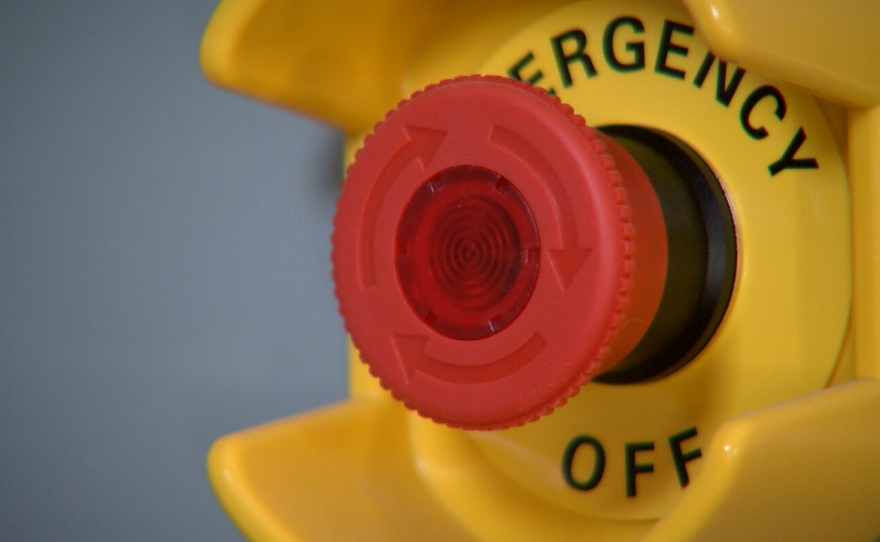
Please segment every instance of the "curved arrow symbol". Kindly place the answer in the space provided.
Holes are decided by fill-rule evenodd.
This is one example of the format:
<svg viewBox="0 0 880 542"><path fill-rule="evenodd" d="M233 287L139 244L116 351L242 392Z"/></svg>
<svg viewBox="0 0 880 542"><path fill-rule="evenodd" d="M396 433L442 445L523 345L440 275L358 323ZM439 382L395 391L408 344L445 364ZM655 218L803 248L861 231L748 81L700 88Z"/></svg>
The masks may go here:
<svg viewBox="0 0 880 542"><path fill-rule="evenodd" d="M564 289L569 287L591 252L591 248L581 248L574 219L574 214L569 197L555 170L539 150L534 147L530 142L518 134L504 127L493 125L490 137L490 142L508 151L525 163L539 178L543 179L553 201L562 236L562 247L558 249L548 250L551 262Z"/></svg>
<svg viewBox="0 0 880 542"><path fill-rule="evenodd" d="M496 381L512 374L532 361L543 351L548 343L536 332L523 344L512 353L495 361L476 366L464 366L447 363L427 355L425 349L428 339L424 336L396 335L392 336L399 363L406 382L410 381L414 373L419 372L445 382L456 384L476 384Z"/></svg>
<svg viewBox="0 0 880 542"><path fill-rule="evenodd" d="M397 178L413 160L418 160L423 170L427 168L446 136L447 132L423 128L404 126L403 129L408 139L394 154L379 173L368 197L360 229L360 276L363 287L367 290L376 284L375 264L374 260L375 232L382 203Z"/></svg>

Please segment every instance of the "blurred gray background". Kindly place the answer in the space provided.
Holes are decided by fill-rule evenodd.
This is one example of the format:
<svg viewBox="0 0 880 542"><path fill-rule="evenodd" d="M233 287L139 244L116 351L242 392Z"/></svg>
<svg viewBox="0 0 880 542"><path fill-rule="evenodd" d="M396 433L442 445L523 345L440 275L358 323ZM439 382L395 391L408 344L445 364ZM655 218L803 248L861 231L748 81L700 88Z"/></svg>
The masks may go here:
<svg viewBox="0 0 880 542"><path fill-rule="evenodd" d="M332 292L328 257L330 227L340 174L340 136L331 129L215 89L205 82L196 63L200 36L218 0L96 1L53 2L3 2L0 8L0 541L96 541L243 540L215 501L204 472L209 445L222 434L342 399L346 392L345 341Z"/></svg>

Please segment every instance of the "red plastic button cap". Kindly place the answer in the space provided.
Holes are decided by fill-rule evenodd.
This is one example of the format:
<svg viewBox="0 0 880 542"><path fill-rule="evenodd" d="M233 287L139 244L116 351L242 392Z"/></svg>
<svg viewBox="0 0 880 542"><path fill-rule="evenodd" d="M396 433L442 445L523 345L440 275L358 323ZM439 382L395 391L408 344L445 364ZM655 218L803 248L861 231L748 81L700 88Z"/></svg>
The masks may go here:
<svg viewBox="0 0 880 542"><path fill-rule="evenodd" d="M617 331L628 318L652 319L659 303L666 269L665 227L653 192L641 169L618 145L591 129L570 108L538 88L501 77L473 76L431 86L407 99L376 126L349 169L338 204L333 237L333 272L341 311L352 340L372 372L393 395L423 415L452 426L474 429L504 428L531 421L561 405L594 375L607 369L635 346L642 334ZM647 278L636 277L634 232L641 220L660 246L647 248ZM632 208L627 193L629 182L642 195Z"/></svg>

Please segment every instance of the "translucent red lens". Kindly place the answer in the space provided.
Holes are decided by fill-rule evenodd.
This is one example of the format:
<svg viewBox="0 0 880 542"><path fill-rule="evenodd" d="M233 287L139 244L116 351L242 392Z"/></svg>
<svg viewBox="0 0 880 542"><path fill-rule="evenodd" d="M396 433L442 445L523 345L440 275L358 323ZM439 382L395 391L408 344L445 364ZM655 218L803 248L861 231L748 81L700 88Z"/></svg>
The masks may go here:
<svg viewBox="0 0 880 542"><path fill-rule="evenodd" d="M499 332L511 324L525 307L532 293L539 271L540 251L537 229L531 211L519 191L504 177L487 169L473 166L457 166L443 171L426 182L415 192L403 212L397 229L395 263L399 283L410 306L423 322L442 335L459 340L480 340Z"/></svg>

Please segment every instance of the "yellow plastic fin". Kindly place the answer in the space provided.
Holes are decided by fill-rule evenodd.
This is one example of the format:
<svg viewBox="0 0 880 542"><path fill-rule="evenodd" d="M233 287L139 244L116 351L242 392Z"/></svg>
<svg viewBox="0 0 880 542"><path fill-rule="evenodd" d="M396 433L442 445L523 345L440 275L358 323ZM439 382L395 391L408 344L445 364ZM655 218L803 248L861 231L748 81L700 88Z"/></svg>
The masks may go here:
<svg viewBox="0 0 880 542"><path fill-rule="evenodd" d="M872 0L841 3L824 0L683 0L712 50L721 58L805 88L823 97L850 107L869 107L880 103L880 31L880 2Z"/></svg>
<svg viewBox="0 0 880 542"><path fill-rule="evenodd" d="M664 517L642 542L719 542L766 541L781 542L874 541L880 530L880 464L877 454L880 443L880 379L862 379L822 391L730 421L720 429L711 442L700 477L689 487L675 507Z"/></svg>
<svg viewBox="0 0 880 542"><path fill-rule="evenodd" d="M210 479L221 503L242 532L251 540L296 542L339 541L380 542L467 542L473 539L450 519L427 490L417 472L417 461L411 457L405 409L388 398L370 398L349 401L302 416L284 419L223 437L212 446L208 461Z"/></svg>
<svg viewBox="0 0 880 542"><path fill-rule="evenodd" d="M421 28L431 11L419 3L403 0L379 0L357 3L341 0L313 0L292 2L288 0L224 0L214 13L202 41L200 53L201 66L208 79L214 84L273 104L307 113L351 132L368 128L398 101L400 94L400 82Z"/></svg>

